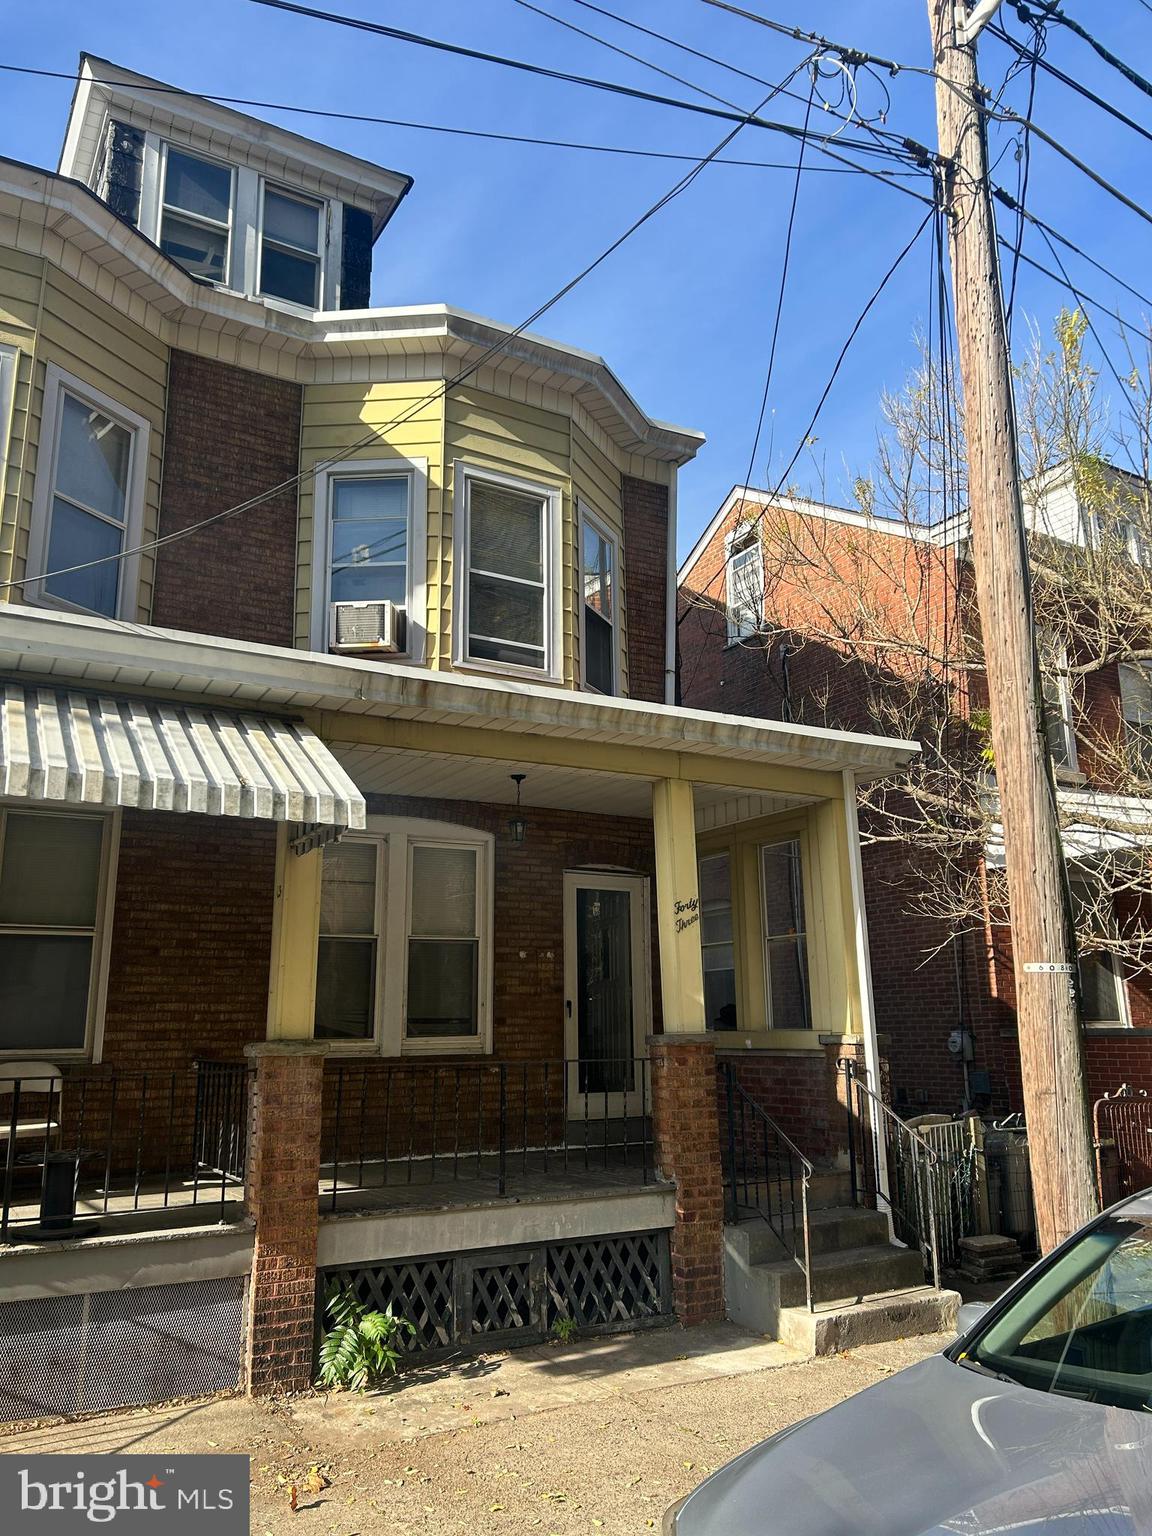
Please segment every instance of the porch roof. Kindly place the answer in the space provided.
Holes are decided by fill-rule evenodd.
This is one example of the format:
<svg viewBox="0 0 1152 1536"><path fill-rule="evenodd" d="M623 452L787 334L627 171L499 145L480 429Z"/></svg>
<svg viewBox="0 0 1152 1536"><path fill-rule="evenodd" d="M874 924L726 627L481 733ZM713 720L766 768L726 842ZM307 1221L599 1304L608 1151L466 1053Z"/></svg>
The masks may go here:
<svg viewBox="0 0 1152 1536"><path fill-rule="evenodd" d="M253 714L114 698L73 690L7 684L0 699L0 795L83 807L115 806L353 827L365 825L365 800L329 749L306 726Z"/></svg>
<svg viewBox="0 0 1152 1536"><path fill-rule="evenodd" d="M404 664L363 661L17 605L0 607L0 675L82 686L87 691L125 691L290 714L357 715L616 746L683 753L751 764L838 772L850 769L863 779L889 774L908 761L920 750L915 742L777 721L760 720L652 703L591 695L540 684L418 669Z"/></svg>

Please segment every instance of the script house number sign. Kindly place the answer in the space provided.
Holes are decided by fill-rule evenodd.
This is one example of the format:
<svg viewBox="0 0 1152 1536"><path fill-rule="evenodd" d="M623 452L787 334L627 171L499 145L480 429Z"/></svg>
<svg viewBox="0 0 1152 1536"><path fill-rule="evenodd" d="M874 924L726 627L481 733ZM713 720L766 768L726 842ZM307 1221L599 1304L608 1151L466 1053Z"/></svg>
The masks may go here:
<svg viewBox="0 0 1152 1536"><path fill-rule="evenodd" d="M699 902L698 897L694 896L687 900L675 900L674 907L677 933L684 931L699 922Z"/></svg>

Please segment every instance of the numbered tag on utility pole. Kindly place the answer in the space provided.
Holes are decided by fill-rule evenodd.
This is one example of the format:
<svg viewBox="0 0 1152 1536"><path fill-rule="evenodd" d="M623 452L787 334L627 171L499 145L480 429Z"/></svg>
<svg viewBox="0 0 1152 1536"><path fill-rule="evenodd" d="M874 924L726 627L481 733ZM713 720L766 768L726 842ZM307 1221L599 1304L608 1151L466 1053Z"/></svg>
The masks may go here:
<svg viewBox="0 0 1152 1536"><path fill-rule="evenodd" d="M1074 974L1076 969L1075 964L1064 962L1024 962L1023 969L1025 973L1064 974Z"/></svg>

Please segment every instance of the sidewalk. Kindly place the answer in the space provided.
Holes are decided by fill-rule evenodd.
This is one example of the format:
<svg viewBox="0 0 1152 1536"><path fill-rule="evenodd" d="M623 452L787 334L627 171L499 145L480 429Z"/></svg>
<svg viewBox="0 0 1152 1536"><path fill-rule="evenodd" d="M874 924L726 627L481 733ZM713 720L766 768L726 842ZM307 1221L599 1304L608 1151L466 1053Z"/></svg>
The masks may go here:
<svg viewBox="0 0 1152 1536"><path fill-rule="evenodd" d="M390 1392L362 1397L321 1395L268 1404L229 1399L118 1414L0 1436L0 1452L243 1452L253 1459L253 1532L318 1536L514 1536L521 1532L626 1536L659 1528L662 1510L714 1468L767 1434L829 1406L947 1343L937 1336L869 1347L836 1357L800 1362L783 1347L725 1324L689 1330L666 1329L475 1358L412 1372ZM329 1486L313 1493L321 1478L307 1476L315 1466ZM296 1483L298 1510L290 1510L289 1486Z"/></svg>

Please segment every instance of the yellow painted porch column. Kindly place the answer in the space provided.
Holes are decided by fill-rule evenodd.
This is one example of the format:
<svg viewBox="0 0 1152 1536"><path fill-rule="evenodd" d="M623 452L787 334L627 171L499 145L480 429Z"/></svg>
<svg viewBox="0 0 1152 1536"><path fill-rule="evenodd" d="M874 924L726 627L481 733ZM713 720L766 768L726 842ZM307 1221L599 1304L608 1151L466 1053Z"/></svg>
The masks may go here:
<svg viewBox="0 0 1152 1536"><path fill-rule="evenodd" d="M653 817L656 866L659 954L664 1032L671 1034L704 1033L705 1023L695 822L692 784L678 780L658 780L653 787Z"/></svg>
<svg viewBox="0 0 1152 1536"><path fill-rule="evenodd" d="M317 960L323 856L322 847L298 855L289 847L290 829L283 824L279 829L276 870L267 1033L268 1040L303 1040L312 1038L316 996Z"/></svg>

